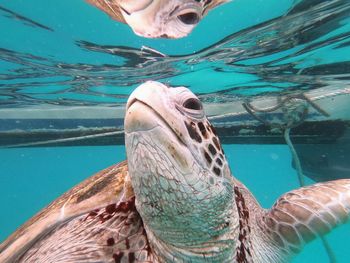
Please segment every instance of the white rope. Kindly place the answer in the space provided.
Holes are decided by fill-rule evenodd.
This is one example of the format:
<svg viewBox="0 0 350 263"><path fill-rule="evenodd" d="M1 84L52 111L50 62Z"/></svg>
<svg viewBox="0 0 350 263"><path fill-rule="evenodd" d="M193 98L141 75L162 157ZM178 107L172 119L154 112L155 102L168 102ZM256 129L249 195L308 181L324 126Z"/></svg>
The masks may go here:
<svg viewBox="0 0 350 263"><path fill-rule="evenodd" d="M36 146L47 145L57 143L61 143L75 141L88 139L101 137L106 136L115 135L119 135L124 133L123 129L122 131L116 131L103 133L88 135L81 136L68 138L51 140L35 142L26 143L20 144L16 144L4 146L4 148L10 148L25 147Z"/></svg>

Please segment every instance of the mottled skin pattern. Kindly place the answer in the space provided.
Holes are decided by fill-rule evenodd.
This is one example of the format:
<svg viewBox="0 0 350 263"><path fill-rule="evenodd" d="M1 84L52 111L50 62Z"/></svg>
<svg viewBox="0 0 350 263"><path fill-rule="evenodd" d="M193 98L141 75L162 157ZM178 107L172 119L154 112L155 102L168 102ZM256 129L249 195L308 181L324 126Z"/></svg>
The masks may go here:
<svg viewBox="0 0 350 263"><path fill-rule="evenodd" d="M38 262L37 254L41 254L41 260L47 262L119 262L123 260L127 262L133 262L137 261L146 262L152 262L153 258L150 249L141 218L136 210L134 198L115 204L111 204L100 209L96 209L86 214L77 217L67 222L62 224L51 232L49 236L46 236L37 241L33 247L24 255L20 258L19 262L23 262L33 263ZM79 243L79 246L71 245ZM49 242L54 239L56 242Z"/></svg>
<svg viewBox="0 0 350 263"><path fill-rule="evenodd" d="M180 38L189 34L193 29L208 12L210 10L219 5L228 1L229 0L87 0L90 4L94 5L109 15L114 19L121 22L126 23L130 26L137 35L150 38Z"/></svg>
<svg viewBox="0 0 350 263"><path fill-rule="evenodd" d="M197 98L187 88L169 88L157 82L147 82L134 91L128 100L125 126L127 154L129 165L129 172L136 199L136 207L142 217L150 245L156 257L167 262L260 262L269 263L286 261L289 257L299 251L304 244L319 235L325 234L337 225L346 221L349 217L350 205L350 180L343 180L314 185L290 192L281 197L270 210L262 209L248 189L232 176L214 129L209 123Z"/></svg>
<svg viewBox="0 0 350 263"><path fill-rule="evenodd" d="M82 262L154 262L142 221L135 207L135 197L127 173L127 163L123 162L106 169L91 177L75 187L56 200L21 227L0 246L0 262L36 262Z"/></svg>
<svg viewBox="0 0 350 263"><path fill-rule="evenodd" d="M0 246L0 262L68 262L72 263L101 262L256 262L266 263L285 262L305 244L318 236L326 233L336 226L347 221L350 213L350 180L346 179L317 184L289 192L281 197L270 210L262 209L248 189L232 176L215 130L208 121L198 99L186 87L170 88L156 82L147 82L135 90L128 100L125 121L126 145L128 161L106 169L83 182L59 198L19 229Z"/></svg>

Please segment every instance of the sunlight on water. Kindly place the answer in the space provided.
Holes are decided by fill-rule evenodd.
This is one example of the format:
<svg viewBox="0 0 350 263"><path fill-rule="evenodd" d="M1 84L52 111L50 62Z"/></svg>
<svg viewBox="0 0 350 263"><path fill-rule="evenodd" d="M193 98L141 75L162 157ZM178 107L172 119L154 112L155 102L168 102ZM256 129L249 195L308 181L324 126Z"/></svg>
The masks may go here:
<svg viewBox="0 0 350 263"><path fill-rule="evenodd" d="M141 48L145 45L137 42L136 46L126 46L119 37L108 42L96 39L96 33L83 39L77 23L77 32L70 32L73 36L70 43L66 43L67 35L59 46L53 44L61 37L63 24L54 25L49 19L50 26L39 26L31 24L29 28L27 22L10 15L10 9L0 9L1 19L6 25L19 31L6 31L0 52L0 63L2 63L1 82L0 86L3 105L9 107L35 106L40 104L69 105L114 105L125 102L127 97L136 85L146 80L159 80L176 85L186 85L198 93L215 95L215 97L224 97L226 101L237 95L249 96L269 92L281 92L293 90L306 90L333 85L344 86L349 84L349 68L348 64L350 23L349 22L350 3L346 1L304 1L289 9L278 10L281 5L274 1L269 1L264 4L281 13L272 14L274 19L261 23L251 21L252 27L232 33L219 41L206 44L211 46L196 45L190 50L176 49L176 43L190 42L205 35L205 26L209 27L208 22L191 35L188 40L144 40L151 48ZM217 9L219 22L225 23L225 28L229 27L224 11L237 15L237 21L232 21L234 27L242 18L238 15L240 7L247 12L252 12L249 6L237 7L237 3L231 3ZM20 41L16 43L26 30L31 30L32 37L19 46ZM8 8L13 7L13 11L24 12L13 1ZM118 25L115 29L108 33L117 35L122 25ZM180 54L170 55L174 50L182 50ZM92 12L88 7L81 4L80 8ZM42 43L37 43L36 39L41 39Z"/></svg>

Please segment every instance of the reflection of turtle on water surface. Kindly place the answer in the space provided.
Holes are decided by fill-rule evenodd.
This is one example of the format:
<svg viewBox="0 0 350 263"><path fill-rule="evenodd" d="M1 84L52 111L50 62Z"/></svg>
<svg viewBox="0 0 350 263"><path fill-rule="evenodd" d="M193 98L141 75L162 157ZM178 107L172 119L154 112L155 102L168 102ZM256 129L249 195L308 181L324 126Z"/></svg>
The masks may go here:
<svg viewBox="0 0 350 263"><path fill-rule="evenodd" d="M130 26L137 35L150 38L180 38L189 34L193 29L208 12L208 11L217 6L228 1L229 0L88 0L86 1L94 5L108 14L114 19L121 22L126 23Z"/></svg>
<svg viewBox="0 0 350 263"><path fill-rule="evenodd" d="M125 121L126 146L128 161L108 168L83 182L52 203L8 238L0 247L0 262L180 262L258 262L269 263L286 261L290 255L299 251L303 245L317 236L329 232L332 228L348 219L350 207L350 180L346 179L301 188L283 195L270 210L262 209L248 189L232 176L215 131L205 116L201 103L194 94L184 87L170 88L156 82L147 82L134 91L128 100Z"/></svg>

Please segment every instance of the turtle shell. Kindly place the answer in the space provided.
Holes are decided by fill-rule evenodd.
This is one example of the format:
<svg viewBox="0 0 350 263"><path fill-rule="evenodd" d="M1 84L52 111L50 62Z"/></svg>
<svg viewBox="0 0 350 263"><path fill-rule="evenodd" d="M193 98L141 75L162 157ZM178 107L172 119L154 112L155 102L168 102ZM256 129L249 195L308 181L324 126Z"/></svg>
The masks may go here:
<svg viewBox="0 0 350 263"><path fill-rule="evenodd" d="M126 260L127 262L140 261L152 261L152 255L141 218L135 207L135 199L128 175L127 161L125 161L99 172L76 186L51 203L22 226L0 245L0 262L118 262Z"/></svg>

